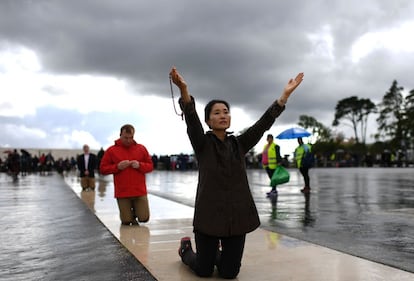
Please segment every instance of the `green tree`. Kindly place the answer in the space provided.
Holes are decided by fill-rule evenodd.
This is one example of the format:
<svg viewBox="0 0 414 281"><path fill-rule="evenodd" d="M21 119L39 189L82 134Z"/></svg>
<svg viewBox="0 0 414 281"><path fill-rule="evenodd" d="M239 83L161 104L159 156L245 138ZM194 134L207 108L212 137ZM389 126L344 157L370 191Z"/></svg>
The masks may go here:
<svg viewBox="0 0 414 281"><path fill-rule="evenodd" d="M378 134L375 138L379 139L381 138L387 140L387 138L391 141L392 145L399 145L401 141L406 139L408 132L407 128L406 111L406 106L405 101L402 94L403 87L398 86L398 82L394 80L390 88L383 97L382 102L378 105L379 109L379 117L377 118L378 128Z"/></svg>
<svg viewBox="0 0 414 281"><path fill-rule="evenodd" d="M341 100L337 103L335 110L335 118L332 124L334 126L338 126L342 120L344 124L349 126L353 129L356 142L359 143L361 136L362 143L365 143L366 139L366 135L368 119L369 114L376 112L376 105L369 99L360 99L356 96L352 96Z"/></svg>
<svg viewBox="0 0 414 281"><path fill-rule="evenodd" d="M305 115L300 115L298 125L308 130L311 130L312 134L312 135L316 136L316 141L318 141L327 142L331 140L332 136L331 130L330 129L319 122L313 117Z"/></svg>
<svg viewBox="0 0 414 281"><path fill-rule="evenodd" d="M361 128L362 143L365 144L366 142L366 138L368 123L368 118L371 113L376 113L377 111L377 106L369 99L360 99L361 107L360 123L361 125L360 130Z"/></svg>
<svg viewBox="0 0 414 281"><path fill-rule="evenodd" d="M409 93L405 99L405 121L406 119L405 125L407 129L407 137L412 140L414 136L414 89L409 92Z"/></svg>

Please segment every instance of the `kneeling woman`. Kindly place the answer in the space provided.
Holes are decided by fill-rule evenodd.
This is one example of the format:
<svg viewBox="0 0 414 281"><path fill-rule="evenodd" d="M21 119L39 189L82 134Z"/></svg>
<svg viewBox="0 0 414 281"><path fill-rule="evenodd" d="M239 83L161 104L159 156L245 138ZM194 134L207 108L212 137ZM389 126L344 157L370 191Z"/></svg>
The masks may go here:
<svg viewBox="0 0 414 281"><path fill-rule="evenodd" d="M210 130L205 133L196 111L194 99L188 92L186 83L175 67L171 69L170 76L174 84L180 89L181 97L179 102L185 116L187 131L190 140L199 166L199 179L197 189L193 223L196 247L196 254L193 250L190 237L182 238L179 250L179 254L183 262L191 268L198 276L207 277L213 275L215 265L221 277L229 279L236 278L240 270L244 247L246 234L256 229L260 224L258 213L251 194L247 178L245 163L245 154L255 146L262 137L265 131L269 130L275 120L282 112L289 96L303 80L303 73L299 73L295 79L291 79L285 87L280 98L275 101L271 105L256 123L239 136L232 135L227 132L231 120L229 103L222 100L212 100L205 106L205 121Z"/></svg>

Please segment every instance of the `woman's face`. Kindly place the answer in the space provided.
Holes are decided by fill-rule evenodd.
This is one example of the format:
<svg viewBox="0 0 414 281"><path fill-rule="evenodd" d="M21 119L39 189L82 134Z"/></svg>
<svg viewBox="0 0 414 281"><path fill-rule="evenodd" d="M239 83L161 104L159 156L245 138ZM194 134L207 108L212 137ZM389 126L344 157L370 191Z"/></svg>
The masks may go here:
<svg viewBox="0 0 414 281"><path fill-rule="evenodd" d="M231 118L229 110L224 103L217 103L215 104L214 104L211 111L209 115L209 119L207 122L208 126L213 130L225 130L229 128L230 126Z"/></svg>

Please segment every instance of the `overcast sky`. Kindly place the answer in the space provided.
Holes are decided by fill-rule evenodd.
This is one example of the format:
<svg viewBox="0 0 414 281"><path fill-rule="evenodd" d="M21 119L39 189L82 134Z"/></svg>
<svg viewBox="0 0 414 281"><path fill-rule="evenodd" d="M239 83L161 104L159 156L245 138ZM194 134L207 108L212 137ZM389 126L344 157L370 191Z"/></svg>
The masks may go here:
<svg viewBox="0 0 414 281"><path fill-rule="evenodd" d="M226 0L167 0L163 1L115 0L1 0L0 5L0 147L23 148L79 148L86 142L94 149L107 148L119 135L119 128L126 123L132 123L136 129L135 139L146 146L151 154L192 153L186 132L185 123L174 113L168 76L171 67L175 65L188 83L190 92L195 97L202 120L204 104L214 98L223 98L231 104L232 122L231 130L236 133L253 124L279 95L285 83L299 72L305 72L304 81L289 100L286 109L269 132L275 135L297 123L301 114L312 116L325 125L331 127L337 101L355 95L379 103L394 79L407 90L413 89L414 35L414 1L408 0L383 1L365 0L262 1ZM283 141L281 147L283 155L291 153L291 147ZM344 126L337 129L347 131L346 136L351 138L352 132ZM260 151L265 141L265 135L256 150ZM176 97L180 93L174 88Z"/></svg>

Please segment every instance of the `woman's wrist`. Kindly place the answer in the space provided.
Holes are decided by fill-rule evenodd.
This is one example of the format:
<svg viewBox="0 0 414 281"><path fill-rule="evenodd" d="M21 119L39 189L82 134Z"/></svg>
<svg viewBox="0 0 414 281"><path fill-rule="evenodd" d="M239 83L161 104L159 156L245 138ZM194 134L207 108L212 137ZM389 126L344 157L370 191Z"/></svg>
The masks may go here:
<svg viewBox="0 0 414 281"><path fill-rule="evenodd" d="M187 86L184 87L180 89L181 95L181 97L184 103L188 103L191 102L191 98L189 93L187 89Z"/></svg>
<svg viewBox="0 0 414 281"><path fill-rule="evenodd" d="M281 106L285 106L287 102L287 98L286 98L282 96L283 97L279 97L279 100L278 98L277 103Z"/></svg>
<svg viewBox="0 0 414 281"><path fill-rule="evenodd" d="M289 94L285 91L284 90L278 100L279 105L284 106L286 104L290 94Z"/></svg>

